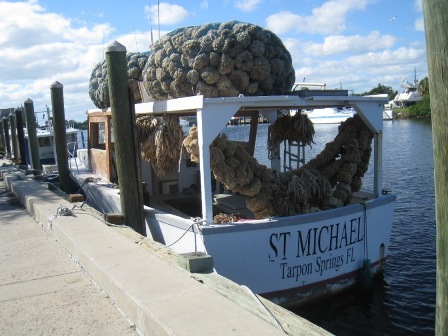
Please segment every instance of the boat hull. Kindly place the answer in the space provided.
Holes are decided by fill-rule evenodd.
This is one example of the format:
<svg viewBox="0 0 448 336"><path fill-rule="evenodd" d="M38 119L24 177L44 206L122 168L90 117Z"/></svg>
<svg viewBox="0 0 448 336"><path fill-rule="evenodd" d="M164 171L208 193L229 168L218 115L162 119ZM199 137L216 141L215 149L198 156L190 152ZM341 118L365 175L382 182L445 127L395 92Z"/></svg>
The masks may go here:
<svg viewBox="0 0 448 336"><path fill-rule="evenodd" d="M301 305L341 291L355 285L364 263L369 260L372 275L382 271L388 254L394 207L395 195L382 195L361 203L334 209L289 217L282 217L260 220L251 220L215 225L202 225L191 217L176 215L175 209L167 203L159 202L155 208L144 206L148 233L157 241L172 248L176 253L205 252L212 256L216 272L282 306ZM117 190L101 184L85 184L83 188L89 203L102 212L120 212L120 203ZM192 209L192 198L200 204L200 199L193 197L182 197ZM84 178L78 177L78 184Z"/></svg>
<svg viewBox="0 0 448 336"><path fill-rule="evenodd" d="M343 290L355 284L364 263L369 260L372 273L382 272L388 251L393 213L393 203L396 197L390 196L369 201L364 205L359 204L328 211L285 218L277 218L269 222L253 224L237 223L230 227L216 228L202 228L202 236L207 253L213 256L216 271L220 274L250 288L255 292L262 295L276 303L284 305L297 305L309 302Z"/></svg>

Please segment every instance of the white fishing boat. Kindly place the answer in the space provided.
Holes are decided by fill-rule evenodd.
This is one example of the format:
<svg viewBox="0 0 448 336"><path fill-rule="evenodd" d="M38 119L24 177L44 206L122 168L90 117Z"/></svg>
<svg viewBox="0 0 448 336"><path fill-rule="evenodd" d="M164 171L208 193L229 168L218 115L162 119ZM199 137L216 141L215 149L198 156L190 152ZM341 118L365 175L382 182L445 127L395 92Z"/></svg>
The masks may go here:
<svg viewBox="0 0 448 336"><path fill-rule="evenodd" d="M55 153L54 129L52 123L51 112L48 107L43 111L35 112L36 126L36 134L39 154L40 164L43 165L51 165L56 162ZM85 148L85 142L82 138L82 132L74 126L74 122L66 122L66 136L68 155L74 156L78 147ZM23 131L25 150L25 163L32 166L32 162L31 158L28 131L27 127L23 127ZM9 130L11 148L13 147L11 130ZM41 122L43 126L38 125L38 119L42 116ZM78 139L78 135L81 135L81 139Z"/></svg>
<svg viewBox="0 0 448 336"><path fill-rule="evenodd" d="M36 133L38 144L39 157L41 165L54 165L56 162L56 145L54 139L54 131L52 115L52 112L47 105L44 111L35 111L36 129ZM74 122L66 122L66 136L68 156L75 156L80 143L82 148L85 148L84 143L84 139L78 139L78 134L82 136L82 133L79 129L75 128ZM27 164L32 165L28 132L27 127L24 127L25 148ZM39 120L42 125L41 127L39 124Z"/></svg>
<svg viewBox="0 0 448 336"><path fill-rule="evenodd" d="M196 116L197 125L183 141L184 149L173 168L161 173L155 162L142 161L141 181L145 183L150 198L144 207L147 235L178 253L204 252L212 257L216 272L279 304L287 306L306 303L340 291L356 284L362 271L370 279L370 275L382 272L388 255L395 197L382 190L382 139L384 98L351 96L308 96L287 95L281 96L206 98L199 96L135 104L136 118L164 118L171 116ZM303 153L304 147L309 141L284 140L271 142L266 152L270 159L271 167L260 166L253 157L259 113L271 122L270 137L274 138L274 127L285 117L281 111L292 109L299 110L332 107L341 108L350 105L358 112L339 127L341 134L315 158L305 162ZM77 152L76 164L71 164L71 173L86 195L87 202L103 213L121 213L119 189L111 188L117 180L111 136L111 111L88 110L89 128L89 148ZM251 116L253 121L245 143L236 143L218 135L233 116ZM373 190L363 190L360 183L370 155L373 138ZM289 172L282 172L281 162L284 155L288 156ZM104 140L99 142L99 126L106 130ZM142 151L152 148L143 144ZM300 122L311 124L304 118Z"/></svg>
<svg viewBox="0 0 448 336"><path fill-rule="evenodd" d="M56 161L56 145L54 139L54 130L50 122L50 123L36 129L36 133L38 144L39 157L41 165L53 165ZM83 148L85 146L80 144L84 144L84 139L78 139L78 135L82 133L79 129L75 128L73 124L68 123L65 130L66 136L68 155L74 156L76 155L76 151L79 147ZM32 165L29 142L28 132L26 128L24 128L26 159L27 164Z"/></svg>
<svg viewBox="0 0 448 336"><path fill-rule="evenodd" d="M44 127L40 127L36 129L36 134L38 142L39 157L40 159L41 165L54 164L55 162L55 156L56 148L55 150L54 132L51 126L46 126ZM77 137L79 130L75 128L71 125L68 125L66 129L67 148L69 152L75 154L78 147L78 141ZM26 160L28 164L31 164L31 159L29 145L28 133L26 129L24 129L25 145L26 155L27 159Z"/></svg>

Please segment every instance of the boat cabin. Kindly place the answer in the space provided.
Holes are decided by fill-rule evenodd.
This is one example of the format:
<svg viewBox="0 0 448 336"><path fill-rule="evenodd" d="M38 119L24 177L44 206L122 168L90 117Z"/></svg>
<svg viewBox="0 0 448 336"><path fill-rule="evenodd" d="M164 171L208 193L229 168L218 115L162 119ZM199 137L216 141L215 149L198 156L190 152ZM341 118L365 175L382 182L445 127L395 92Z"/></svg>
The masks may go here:
<svg viewBox="0 0 448 336"><path fill-rule="evenodd" d="M193 162L190 157L183 152L177 165L162 175L157 174L150 162L141 159L142 181L153 202L164 201L156 206L167 205L180 211L193 208L191 199L195 199L197 211L190 211L184 217L201 217L211 224L218 208L221 204L228 209L218 209L228 212L238 210L250 218L255 216L244 207L244 197L237 197L240 193L227 189L223 184L216 181L209 165L200 163L210 161L210 145L232 117L245 117L251 120L247 141L237 143L243 147L249 156L253 157L258 124L260 115L274 124L283 111L331 106L343 107L349 104L361 113L361 117L375 135L375 146L381 146L382 115L382 104L375 101L382 98L371 98L341 95L331 96L326 91L325 94L304 98L295 95L287 96L207 98L200 96L175 99L168 101L136 104L136 118L143 116L160 117L169 115L186 120L196 120L200 146L199 151L199 162ZM116 169L111 109L107 111L99 110L90 110L88 114L88 160L92 171L114 184L119 182ZM271 169L278 172L291 171L298 168L305 163L303 145L284 140L282 156L280 152L280 144L269 153L271 160ZM375 154L376 169L375 178L375 195L381 194L381 153L376 147ZM230 204L230 200L239 206ZM191 197L195 192L198 197Z"/></svg>

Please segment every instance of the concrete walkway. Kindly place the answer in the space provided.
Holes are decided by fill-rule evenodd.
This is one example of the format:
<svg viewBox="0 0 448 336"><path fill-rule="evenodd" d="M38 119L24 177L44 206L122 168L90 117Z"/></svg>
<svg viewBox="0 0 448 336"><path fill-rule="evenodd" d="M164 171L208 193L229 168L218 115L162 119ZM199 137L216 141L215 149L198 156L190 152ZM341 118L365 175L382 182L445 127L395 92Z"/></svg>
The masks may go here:
<svg viewBox="0 0 448 336"><path fill-rule="evenodd" d="M5 182L0 180L0 335L139 335L132 324L119 311L108 297L86 274L55 239L40 225L6 188Z"/></svg>
<svg viewBox="0 0 448 336"><path fill-rule="evenodd" d="M0 160L0 175L5 179L0 184L0 335L128 335L140 333L147 335L287 335L329 335L324 330L214 273L209 274L189 273L178 265L178 257L170 249L136 233L128 228L110 228L95 214L68 202L38 182L17 172L16 167L1 167L5 160ZM5 182L20 202L10 203L13 199L5 189ZM58 209L72 209L67 217L60 213ZM120 315L116 306L126 317Z"/></svg>

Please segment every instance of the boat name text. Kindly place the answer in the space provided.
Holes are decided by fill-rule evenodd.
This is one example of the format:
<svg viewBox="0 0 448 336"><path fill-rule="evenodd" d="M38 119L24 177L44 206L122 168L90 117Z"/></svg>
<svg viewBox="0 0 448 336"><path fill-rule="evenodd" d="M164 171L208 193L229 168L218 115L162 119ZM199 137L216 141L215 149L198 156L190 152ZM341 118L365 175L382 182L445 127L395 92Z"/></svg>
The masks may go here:
<svg viewBox="0 0 448 336"><path fill-rule="evenodd" d="M294 278L297 282L301 276L313 273L318 273L321 277L324 272L331 269L338 271L342 265L356 261L352 245L360 243L364 241L364 234L361 217L356 217L340 223L314 227L306 230L298 230L297 233L289 231L274 233L270 234L269 243L270 248L269 259L270 262L281 260L280 269L282 279L289 278ZM312 256L317 256L314 258L310 260Z"/></svg>

